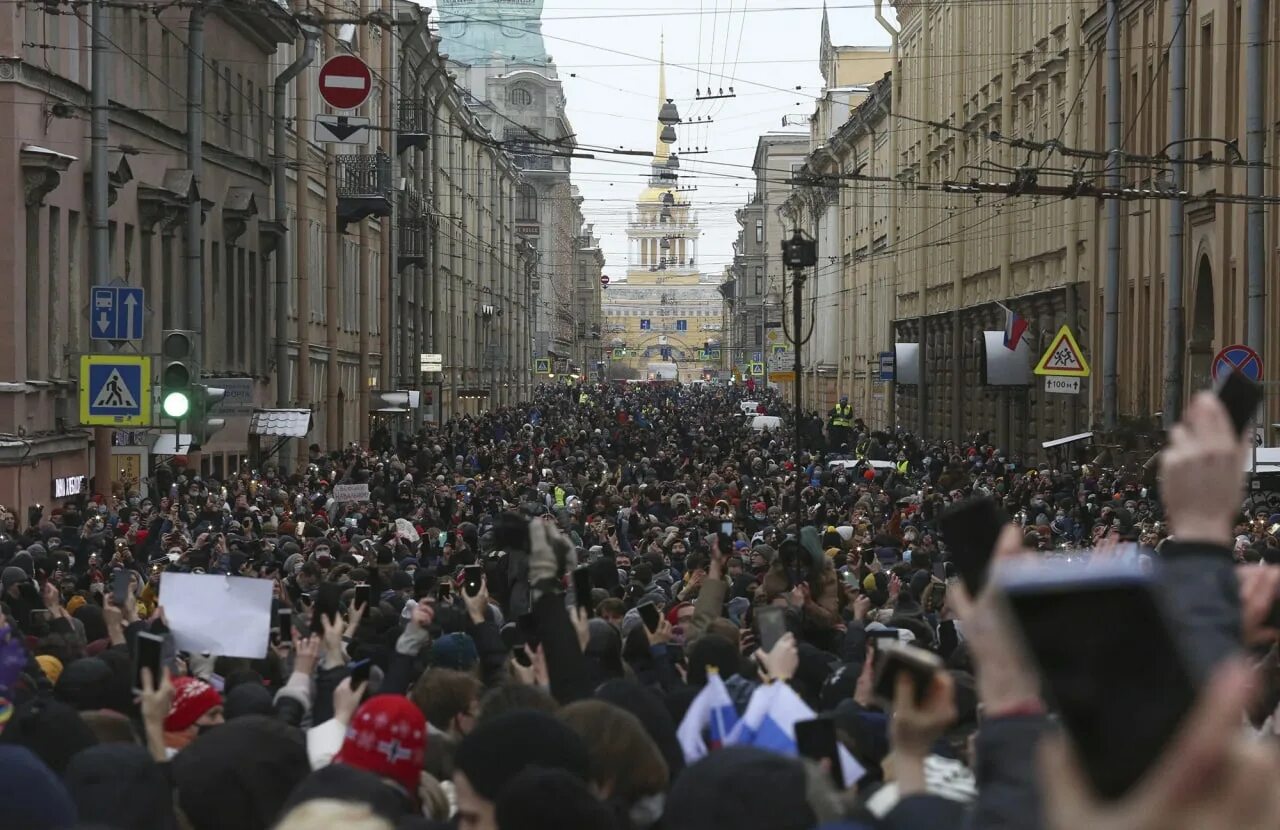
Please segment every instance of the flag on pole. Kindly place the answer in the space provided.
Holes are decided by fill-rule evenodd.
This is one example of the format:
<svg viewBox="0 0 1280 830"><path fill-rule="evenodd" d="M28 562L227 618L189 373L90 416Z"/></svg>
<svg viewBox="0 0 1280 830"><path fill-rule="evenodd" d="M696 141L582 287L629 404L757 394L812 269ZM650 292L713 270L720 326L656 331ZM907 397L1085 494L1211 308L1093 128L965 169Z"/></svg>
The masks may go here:
<svg viewBox="0 0 1280 830"><path fill-rule="evenodd" d="M1006 312L1006 319L1003 342L1005 347L1012 351L1016 351L1019 342L1028 327L1027 321L1010 308L1002 306Z"/></svg>
<svg viewBox="0 0 1280 830"><path fill-rule="evenodd" d="M725 745L748 745L799 758L795 735L795 722L816 718L815 714L790 686L784 683L772 683L759 687L753 692L743 716L726 740ZM865 770L841 744L837 749L846 786L851 786L863 777Z"/></svg>
<svg viewBox="0 0 1280 830"><path fill-rule="evenodd" d="M724 745L728 736L738 722L737 713L726 686L716 670L708 668L706 684L692 702L676 733L687 764L692 764L706 755L709 750L717 749ZM708 733L709 743L703 739L703 731Z"/></svg>

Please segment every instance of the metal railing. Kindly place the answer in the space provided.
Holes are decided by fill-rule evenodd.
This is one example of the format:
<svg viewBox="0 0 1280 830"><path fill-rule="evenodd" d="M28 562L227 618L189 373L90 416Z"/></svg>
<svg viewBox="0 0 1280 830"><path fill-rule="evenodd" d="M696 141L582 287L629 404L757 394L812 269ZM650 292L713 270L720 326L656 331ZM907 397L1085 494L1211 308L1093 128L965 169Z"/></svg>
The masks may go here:
<svg viewBox="0 0 1280 830"><path fill-rule="evenodd" d="M387 198L391 190L391 160L389 155L379 152L373 155L340 155L335 157L338 192L339 198Z"/></svg>
<svg viewBox="0 0 1280 830"><path fill-rule="evenodd" d="M399 102L398 111L397 129L404 133L420 133L427 132L427 109L422 101L409 98L401 98Z"/></svg>

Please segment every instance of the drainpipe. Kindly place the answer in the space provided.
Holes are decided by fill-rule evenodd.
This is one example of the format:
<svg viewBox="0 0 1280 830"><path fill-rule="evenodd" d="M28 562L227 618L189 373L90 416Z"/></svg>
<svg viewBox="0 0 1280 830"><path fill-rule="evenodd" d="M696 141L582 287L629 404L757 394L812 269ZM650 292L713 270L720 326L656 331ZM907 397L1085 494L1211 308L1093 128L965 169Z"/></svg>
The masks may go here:
<svg viewBox="0 0 1280 830"><path fill-rule="evenodd" d="M882 13L882 0L875 0L875 20L891 38L890 113L901 112L900 99L901 82L899 70L899 30L889 23ZM889 257L890 280L889 319L890 349L896 352L895 346L897 334L892 322L897 320L897 308L899 281L898 257ZM899 188L891 183L889 189L889 219L886 243L888 249L893 250L897 235ZM925 387L924 372L920 370L917 385L918 423L919 433L923 437L925 430ZM893 177L899 163L898 140L899 129L889 128L889 175ZM897 385L896 379L890 392L888 429L895 429L897 413L896 401ZM924 329L924 294L920 293L920 325L918 358L923 369Z"/></svg>
<svg viewBox="0 0 1280 830"><path fill-rule="evenodd" d="M187 48L187 165L193 175L193 185L199 194L203 169L202 151L204 134L204 20L209 7L203 3L192 7L189 17L189 34ZM188 315L188 328L195 333L200 363L204 364L208 356L203 341L203 267L202 198L198 196L188 206L185 240L186 279Z"/></svg>
<svg viewBox="0 0 1280 830"><path fill-rule="evenodd" d="M1103 425L1106 432L1114 432L1118 421L1118 354L1119 294L1121 258L1121 202L1110 198L1106 204L1106 239L1103 342ZM1107 0L1109 22L1106 34L1106 142L1108 153L1106 185L1114 190L1122 185L1122 151L1120 147L1122 130L1121 97L1120 19L1117 0Z"/></svg>
<svg viewBox="0 0 1280 830"><path fill-rule="evenodd" d="M1164 379L1163 424L1167 430L1179 420L1183 400L1184 344L1184 233L1185 215L1183 201L1179 198L1170 202L1168 242L1168 303L1166 333ZM1171 11L1174 36L1170 48L1169 64L1171 93L1168 136L1173 188L1176 193L1181 193L1185 186L1184 150L1187 86L1185 17L1188 13L1187 0L1173 0Z"/></svg>
<svg viewBox="0 0 1280 830"><path fill-rule="evenodd" d="M1264 125L1263 72L1264 50L1270 42L1264 38L1264 24L1267 4L1260 0L1248 0L1246 7L1245 37L1246 41L1246 98L1245 102L1246 124L1246 192L1250 199L1246 216L1246 245L1248 276L1248 296L1246 344L1264 356L1266 273L1265 234L1265 205L1263 201L1265 129Z"/></svg>
<svg viewBox="0 0 1280 830"><path fill-rule="evenodd" d="M289 258L285 255L287 238L286 130L285 123L287 85L314 61L320 30L304 25L302 32L304 39L303 52L275 80L273 87L273 180L275 221L286 229L285 236L277 247L275 255L275 329L277 380L277 405L282 408L289 406L288 309ZM295 131L301 135L300 125Z"/></svg>

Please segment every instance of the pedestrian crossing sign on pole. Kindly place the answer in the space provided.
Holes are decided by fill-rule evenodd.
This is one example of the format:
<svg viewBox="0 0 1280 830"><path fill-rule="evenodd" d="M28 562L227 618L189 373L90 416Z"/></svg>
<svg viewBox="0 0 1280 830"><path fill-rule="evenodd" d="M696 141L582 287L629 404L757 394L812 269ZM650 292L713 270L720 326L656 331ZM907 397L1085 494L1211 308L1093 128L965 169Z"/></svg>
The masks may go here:
<svg viewBox="0 0 1280 830"><path fill-rule="evenodd" d="M1036 375L1085 378L1090 377L1091 371L1083 352L1068 326L1063 325L1033 371Z"/></svg>
<svg viewBox="0 0 1280 830"><path fill-rule="evenodd" d="M149 426L151 422L151 381L150 358L145 356L104 354L82 356L79 386L80 422L85 425L104 426Z"/></svg>

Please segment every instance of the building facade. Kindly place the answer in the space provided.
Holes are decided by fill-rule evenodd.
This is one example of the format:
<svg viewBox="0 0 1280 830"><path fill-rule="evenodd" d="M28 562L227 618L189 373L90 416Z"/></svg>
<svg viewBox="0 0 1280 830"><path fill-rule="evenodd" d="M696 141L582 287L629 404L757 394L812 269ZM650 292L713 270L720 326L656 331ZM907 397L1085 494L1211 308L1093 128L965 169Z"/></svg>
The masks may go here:
<svg viewBox="0 0 1280 830"><path fill-rule="evenodd" d="M445 65L418 5L382 2L385 15L360 23L305 25L276 1L237 0L207 8L111 5L103 11L109 86L107 258L93 258L90 176L91 19L35 4L15 9L15 26L0 30L0 107L11 126L0 142L5 196L18 220L1 232L12 302L4 307L11 341L0 359L0 501L9 506L54 502L52 481L95 475L99 491L140 489L151 467L186 446L162 448L159 418L150 428L89 430L78 420L79 355L94 351L88 314L92 286L110 282L145 289L147 310L139 353L157 355L164 329L200 331L202 379L228 391L217 413L227 424L187 460L208 475L223 477L250 463L249 415L257 407L311 410L312 427L281 460L289 467L314 443L329 449L368 439L379 390L418 390L431 404L398 416L398 428L518 399L530 390L530 253L520 245L512 218L519 172L478 122ZM374 74L372 94L359 112L377 127L366 144L317 142L317 116L325 113L316 78L324 59L340 54L359 54ZM419 354L450 351L443 381L419 373ZM284 108L276 110L272 86L295 60L302 71L283 91ZM485 363L486 345L503 342L511 359L497 366ZM189 142L188 115L193 113L204 141ZM272 134L278 118L286 136L278 147ZM479 312L487 304L503 311L485 321ZM361 6L328 11L358 17ZM284 184L284 200L275 199L275 182ZM308 37L316 47L306 62Z"/></svg>
<svg viewBox="0 0 1280 830"><path fill-rule="evenodd" d="M692 202L677 189L679 159L672 154L655 110L654 130L657 137L649 179L627 220L628 266L625 280L611 282L603 298L604 339L609 361L608 376L617 379L678 379L684 381L700 379L720 368L724 304L718 275L700 273L698 262L698 247L701 230ZM666 99L664 62L659 65L658 110Z"/></svg>

